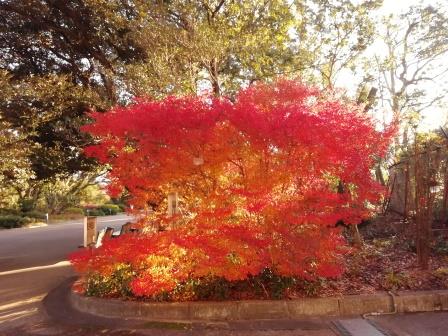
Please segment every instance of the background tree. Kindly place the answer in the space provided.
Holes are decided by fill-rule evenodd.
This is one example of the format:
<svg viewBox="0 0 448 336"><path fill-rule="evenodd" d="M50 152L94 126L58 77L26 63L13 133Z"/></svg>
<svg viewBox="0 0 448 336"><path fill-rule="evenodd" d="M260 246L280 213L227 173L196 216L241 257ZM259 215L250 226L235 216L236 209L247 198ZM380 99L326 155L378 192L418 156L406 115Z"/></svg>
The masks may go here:
<svg viewBox="0 0 448 336"><path fill-rule="evenodd" d="M144 13L144 33L141 38L146 50L151 50L152 56L141 62L130 64L127 70L131 76L131 90L139 95L148 93L155 96L171 93L196 93L200 90L209 88L217 95L235 92L240 87L258 80L273 78L280 74L291 73L293 64L293 51L290 47L292 40L287 31L293 26L293 14L287 1L281 0L266 1L254 0L241 2L220 0L207 0L205 1L170 1L144 2L139 4L140 12Z"/></svg>
<svg viewBox="0 0 448 336"><path fill-rule="evenodd" d="M375 55L376 66L378 70L378 81L382 100L391 111L395 119L399 121L401 126L401 140L398 136L395 140L395 151L397 152L401 146L408 147L409 139L409 129L415 127L421 119L421 113L446 101L447 87L445 75L448 71L448 66L442 61L448 54L448 17L447 6L441 5L421 6L413 7L398 17L392 15L384 19L384 27L381 37L386 49L386 55Z"/></svg>
<svg viewBox="0 0 448 336"><path fill-rule="evenodd" d="M82 148L90 138L79 131L79 126L86 122L85 112L92 108L101 110L119 100L120 92L116 84L120 81L117 72L119 64L139 57L140 53L129 38L126 29L114 22L110 22L98 11L86 1L34 1L20 2L7 0L0 3L0 68L4 70L2 84L8 95L0 104L1 120L7 124L7 132L18 135L29 144L25 155L29 170L28 179L19 179L17 174L3 175L3 179L13 186L22 200L27 199L35 204L43 185L49 180L96 169L94 161L86 158L82 153Z"/></svg>
<svg viewBox="0 0 448 336"><path fill-rule="evenodd" d="M0 115L0 156L2 159L0 162L0 185L2 185L7 177L13 175L15 170L25 170L29 169L29 163L27 155L30 149L26 142L26 137L19 129L14 129L9 121L2 115ZM8 84L9 77L6 71L0 71L0 86L2 89L0 92L0 100L3 102L8 99L12 94L12 89Z"/></svg>
<svg viewBox="0 0 448 336"><path fill-rule="evenodd" d="M255 0L240 2L221 0L186 1L100 0L32 0L24 2L5 0L0 3L0 68L7 71L9 78L4 82L14 94L0 107L3 119L14 129L22 129L22 133L32 145L26 157L30 164L29 184L17 183L23 189L18 191L22 198L36 199L43 184L64 175L70 178L81 172L96 170L93 162L85 158L80 149L90 139L79 132L79 126L86 122L85 110L93 109L104 111L114 104L127 105L135 96L148 96L160 98L170 94L196 93L209 88L216 95L231 95L240 88L260 80L271 80L278 76L295 77L300 76L325 86L333 86L338 75L344 68L353 68L360 54L371 41L373 24L368 15L378 7L378 1L364 1L355 6L348 0L312 0L292 2L284 0Z"/></svg>
<svg viewBox="0 0 448 336"><path fill-rule="evenodd" d="M27 77L21 80L14 80L11 74L5 73L4 77L6 92L0 104L1 117L4 124L4 131L14 137L16 151L11 151L6 144L2 146L7 156L16 156L15 160L9 162L16 167L12 169L3 169L2 180L16 191L20 203L27 202L33 209L38 199L43 185L48 181L59 176L69 176L80 171L91 171L96 165L93 160L85 158L82 154L82 146L88 144L90 139L87 135L80 133L79 126L86 122L85 111L89 109L89 105L96 97L93 93L72 82L68 76L51 75ZM22 166L14 163L21 158Z"/></svg>
<svg viewBox="0 0 448 336"><path fill-rule="evenodd" d="M132 78L131 87L140 95L156 90L155 95L180 92L195 93L202 88L211 88L216 95L234 92L240 87L250 84L258 80L269 80L278 76L293 77L300 76L326 87L334 85L338 73L344 69L355 69L357 59L373 39L374 25L369 15L380 6L381 1L364 1L354 6L351 1L340 0L328 1L317 0L289 2L285 1L253 1L240 2L222 1L195 1L186 3L181 1L162 2L147 4L143 12L147 11L150 18L145 21L150 25L142 38L147 49L153 51L153 56L144 62L130 65L128 71Z"/></svg>
<svg viewBox="0 0 448 336"><path fill-rule="evenodd" d="M98 171L92 171L90 172L81 172L76 174L59 176L55 177L47 182L42 189L42 195L48 210L49 214L58 214L70 207L76 207L80 205L83 200L95 200L95 198L90 196L87 190L90 187L97 185L97 179L100 172ZM98 198L99 204L104 201L104 196L103 199Z"/></svg>
<svg viewBox="0 0 448 336"><path fill-rule="evenodd" d="M366 49L374 42L376 27L373 15L382 4L382 0L370 1L359 1L355 3L349 0L299 0L294 2L296 11L295 30L294 28L295 41L293 45L295 52L296 63L300 65L298 69L304 77L309 79L323 87L334 88L339 76L343 71L354 72L361 66L361 57Z"/></svg>

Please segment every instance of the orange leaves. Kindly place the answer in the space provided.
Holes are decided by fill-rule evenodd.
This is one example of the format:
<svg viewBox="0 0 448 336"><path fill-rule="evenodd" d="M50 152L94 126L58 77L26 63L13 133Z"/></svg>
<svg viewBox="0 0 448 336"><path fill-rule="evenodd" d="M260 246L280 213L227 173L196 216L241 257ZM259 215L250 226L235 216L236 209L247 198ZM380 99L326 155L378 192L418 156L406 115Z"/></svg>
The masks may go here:
<svg viewBox="0 0 448 336"><path fill-rule="evenodd" d="M116 192L124 188L131 194L131 202L137 211L151 207L154 211L152 215L156 223L166 222L166 196L170 191L179 193L183 226L168 231L140 237L124 237L106 244L97 251L74 256L72 260L81 272L106 270L106 263L126 263L131 265L135 273L131 288L137 296L149 296L171 290L185 279L214 276L238 281L268 268L282 275L302 277L308 279L318 276L337 276L342 270L341 261L343 240L338 229L332 228L339 219L352 224L369 215L368 204L377 202L383 190L373 179L370 171L376 157L383 155L392 133L376 131L374 122L356 106L345 103L296 81L280 80L272 84L258 84L240 92L233 101L208 97L170 97L160 101L139 101L128 107L118 107L105 114L91 114L95 122L84 129L98 138L98 144L86 149L86 153L112 166L110 191ZM337 191L340 180L344 186L343 194ZM169 265L160 265L161 260L170 260Z"/></svg>

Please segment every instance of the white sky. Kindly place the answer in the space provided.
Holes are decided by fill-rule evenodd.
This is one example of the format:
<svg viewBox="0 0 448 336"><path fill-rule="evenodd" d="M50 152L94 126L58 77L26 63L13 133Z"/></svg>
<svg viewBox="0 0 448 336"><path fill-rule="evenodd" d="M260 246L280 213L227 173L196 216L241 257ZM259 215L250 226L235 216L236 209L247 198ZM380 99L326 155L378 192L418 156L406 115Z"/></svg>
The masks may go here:
<svg viewBox="0 0 448 336"><path fill-rule="evenodd" d="M392 13L398 11L405 10L411 6L417 4L421 1L417 0L384 0L384 4L382 10L385 13ZM429 1L428 0L424 1L421 2L430 4L433 1Z"/></svg>
<svg viewBox="0 0 448 336"><path fill-rule="evenodd" d="M433 129L438 128L446 123L447 117L448 106L445 108L439 108L437 107L428 109L422 114L423 120L419 126L419 130L424 131ZM438 1L430 0L384 0L384 4L379 13L383 15L392 14L398 14L405 11L411 7L416 5L420 3L427 4L434 4ZM448 64L448 56L443 62ZM448 0L446 0L440 0L444 2Z"/></svg>

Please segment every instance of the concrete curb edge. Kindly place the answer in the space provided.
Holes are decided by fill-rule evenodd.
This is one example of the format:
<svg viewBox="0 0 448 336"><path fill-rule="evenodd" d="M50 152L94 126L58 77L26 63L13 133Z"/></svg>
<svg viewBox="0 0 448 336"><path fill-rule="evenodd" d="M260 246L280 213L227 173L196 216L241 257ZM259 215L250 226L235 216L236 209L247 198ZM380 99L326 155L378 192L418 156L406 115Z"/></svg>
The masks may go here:
<svg viewBox="0 0 448 336"><path fill-rule="evenodd" d="M441 311L448 310L448 290L414 292L402 291L395 294L383 293L378 293L370 295L355 295L338 297L318 298L308 298L289 300L263 300L241 301L160 303L148 303L122 300L118 299L106 299L86 297L71 291L70 296L70 301L73 307L82 312L105 317L122 318L135 318L156 321L212 321L270 319L288 319L323 316L349 316L376 313Z"/></svg>

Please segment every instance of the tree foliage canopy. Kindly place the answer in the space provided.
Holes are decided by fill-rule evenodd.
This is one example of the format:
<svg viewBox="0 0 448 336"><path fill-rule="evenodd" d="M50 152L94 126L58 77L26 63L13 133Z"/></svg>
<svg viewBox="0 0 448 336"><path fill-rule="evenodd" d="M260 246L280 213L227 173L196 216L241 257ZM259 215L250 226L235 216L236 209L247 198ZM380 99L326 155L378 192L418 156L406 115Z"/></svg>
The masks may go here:
<svg viewBox="0 0 448 336"><path fill-rule="evenodd" d="M386 18L382 37L387 48L387 53L385 57L377 59L382 73L380 79L385 89L384 93L393 112L406 119L412 113L418 113L444 98L447 92L445 86L438 87L434 86L432 92L424 87L431 87L430 82L440 83L448 71L448 66L442 61L448 53L448 11L444 8L439 8L431 6L423 6L410 9L399 17L391 16Z"/></svg>
<svg viewBox="0 0 448 336"><path fill-rule="evenodd" d="M172 229L136 238L126 237L106 243L105 247L91 252L83 252L72 258L79 271L107 272L120 263L130 263L137 274L131 287L136 296L150 296L171 289L189 277L198 278L210 275L233 280L244 279L268 268L282 275L311 279L317 276L337 276L341 271L342 236L334 224L341 219L348 223L356 223L369 214L368 204L376 204L381 194L381 188L373 179L370 171L376 157L385 153L390 135L375 130L374 122L355 105L343 103L333 96L294 81L280 80L271 85L259 84L238 93L234 101L209 97L170 97L160 101L141 101L126 108L116 107L107 114L93 113L94 123L84 128L101 141L97 144L87 148L86 153L113 167L110 173L113 191L125 188L132 196L131 202L139 211L152 205L154 212L143 221L146 226ZM181 216L166 217L166 194L177 191L181 197ZM338 190L339 181L343 181L346 190Z"/></svg>
<svg viewBox="0 0 448 336"><path fill-rule="evenodd" d="M293 3L285 0L263 1L258 0L244 1L209 0L205 1L79 0L69 1L38 0L23 1L4 0L0 2L0 68L5 71L3 83L5 90L11 93L0 106L2 119L10 129L21 133L31 145L23 158L30 164L29 176L40 182L69 175L76 171L89 171L96 168L79 151L89 139L79 132L79 126L86 122L85 112L90 109L102 111L116 104L127 105L135 95L159 98L172 94L195 94L208 88L216 94L232 95L241 88L257 81L271 80L279 75L303 77L327 85L332 85L337 69L353 61L368 42L372 27L368 14L377 6L376 2L369 1L353 7L349 1L306 1ZM338 36L334 36L332 29L322 29L327 26L338 27Z"/></svg>

